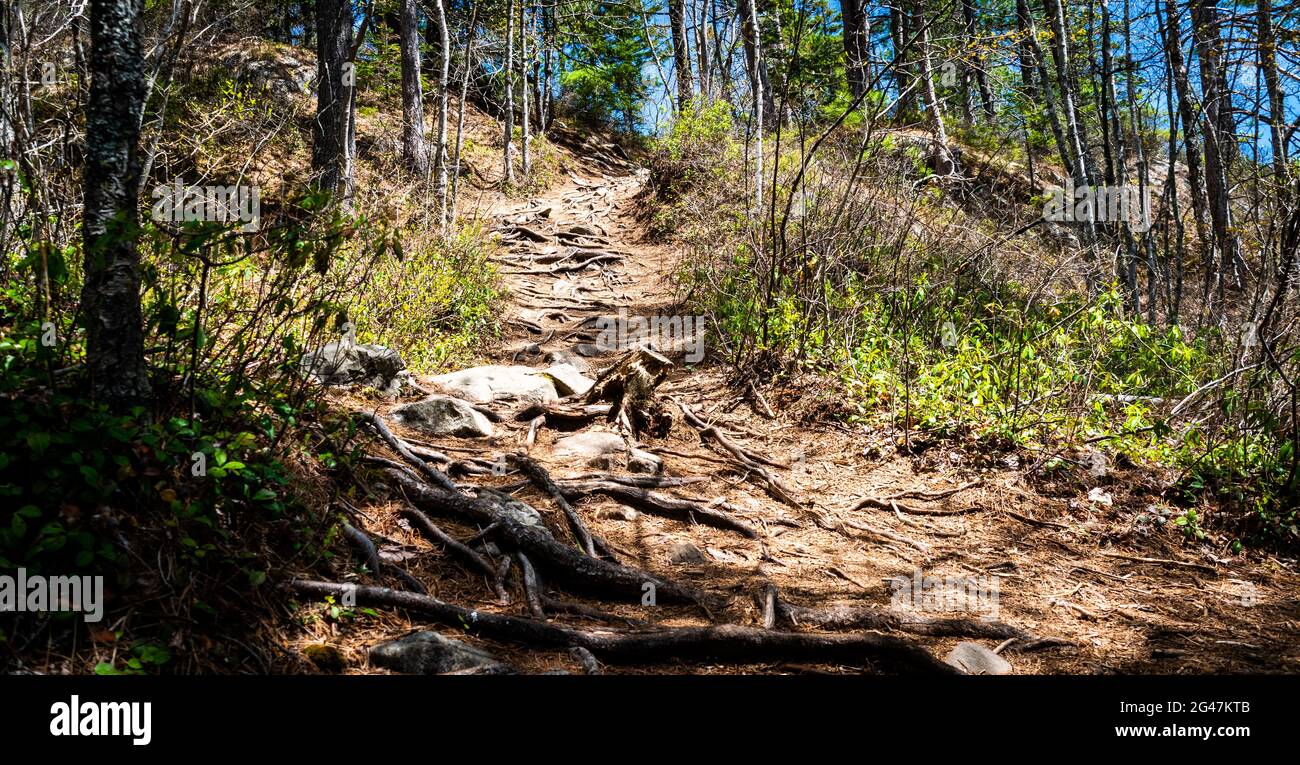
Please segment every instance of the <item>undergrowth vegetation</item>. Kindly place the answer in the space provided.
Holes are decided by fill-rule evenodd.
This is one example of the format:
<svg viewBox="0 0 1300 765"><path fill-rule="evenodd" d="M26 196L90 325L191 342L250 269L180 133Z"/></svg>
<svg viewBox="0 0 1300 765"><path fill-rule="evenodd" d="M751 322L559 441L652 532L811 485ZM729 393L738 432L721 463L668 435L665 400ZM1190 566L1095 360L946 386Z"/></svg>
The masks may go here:
<svg viewBox="0 0 1300 765"><path fill-rule="evenodd" d="M753 218L752 178L741 137L722 113L685 113L657 146L652 163L652 184L664 207L656 221L661 231L675 231L692 251L683 278L690 302L713 317L714 347L741 369L772 363L834 381L833 410L846 420L896 428L905 448L917 430L935 437L974 438L982 450L1022 449L1038 468L1086 471L1098 464L1134 464L1167 469L1165 499L1192 512L1189 538L1203 539L1202 527L1209 521L1233 543L1297 544L1295 421L1278 410L1292 394L1284 375L1252 367L1252 375L1235 375L1249 350L1222 326L1150 321L1127 310L1122 286L1106 280L1100 263L1072 263L1046 238L1023 232L1037 213L1030 200L1015 210L956 203L957 188L929 181L922 151L905 136L844 129L829 135L824 149L808 162L798 189L790 190L804 157L788 140L776 162L776 189Z"/></svg>
<svg viewBox="0 0 1300 765"><path fill-rule="evenodd" d="M311 106L273 98L215 66L198 70L194 86L174 89L166 114L148 121L176 151L156 155L137 231L146 356L152 404L119 414L91 401L79 309L84 277L79 220L49 211L78 197L75 179L8 164L32 212L4 243L0 282L0 569L25 569L29 575L104 575L109 611L130 615L102 625L85 625L79 613L3 614L0 641L16 655L46 636L80 651L50 660L72 670L113 674L212 669L244 662L256 620L244 617L285 576L331 558L344 521L336 501L348 499L333 480L349 471L360 444L352 418L331 408L322 388L303 373L303 354L341 337L350 322L360 339L393 347L418 371L466 361L495 331L496 275L486 262L493 243L477 223L465 223L444 241L439 227L424 225L409 184L359 196L350 212L313 190L292 194L244 168L286 162L285 178L306 174L305 139L293 110ZM148 205L154 186L261 182L261 217L256 232L240 231L237 224L154 221ZM74 121L75 101L45 103ZM542 150L542 167L555 162Z"/></svg>

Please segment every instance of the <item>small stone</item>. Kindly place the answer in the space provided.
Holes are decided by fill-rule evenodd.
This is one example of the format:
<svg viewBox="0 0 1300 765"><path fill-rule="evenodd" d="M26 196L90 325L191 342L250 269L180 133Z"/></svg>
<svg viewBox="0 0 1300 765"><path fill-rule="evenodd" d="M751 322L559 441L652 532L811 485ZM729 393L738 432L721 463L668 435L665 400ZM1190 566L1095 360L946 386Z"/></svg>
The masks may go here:
<svg viewBox="0 0 1300 765"><path fill-rule="evenodd" d="M302 649L302 653L321 670L333 673L341 673L346 669L347 661L342 649L333 644L311 644Z"/></svg>
<svg viewBox="0 0 1300 765"><path fill-rule="evenodd" d="M680 542L673 546L670 553L670 562L678 565L697 564L706 562L706 558L699 548L692 544L687 542Z"/></svg>
<svg viewBox="0 0 1300 765"><path fill-rule="evenodd" d="M422 631L372 647L369 652L371 664L406 674L442 674L450 672L472 672L476 674L506 674L512 671L510 667L497 660L493 655L480 649L431 631Z"/></svg>
<svg viewBox="0 0 1300 765"><path fill-rule="evenodd" d="M979 644L971 642L960 642L949 654L945 662L970 674L995 675L1009 674L1013 669L1011 664L991 650Z"/></svg>
<svg viewBox="0 0 1300 765"><path fill-rule="evenodd" d="M519 366L487 365L462 370L430 378L429 382L453 395L474 403L490 403L501 400L511 400L528 403L548 403L557 401L559 397L553 382L530 367Z"/></svg>
<svg viewBox="0 0 1300 765"><path fill-rule="evenodd" d="M405 368L405 363L397 352L384 346L372 344L356 344L353 331L349 330L341 340L327 344L316 350L304 354L301 362L304 372L312 379L322 384L336 386L362 383L383 390L391 389L394 381Z"/></svg>
<svg viewBox="0 0 1300 765"><path fill-rule="evenodd" d="M550 379L555 386L557 393L563 397L586 394L594 384L594 381L584 376L578 368L570 364L555 364L539 373Z"/></svg>
<svg viewBox="0 0 1300 765"><path fill-rule="evenodd" d="M1108 506L1113 504L1113 500L1111 496L1100 487L1095 487L1089 491L1088 500L1091 502Z"/></svg>
<svg viewBox="0 0 1300 765"><path fill-rule="evenodd" d="M605 508L597 511L596 516L599 519L617 520L626 521L635 521L639 516L639 512L631 508L621 507L615 507L611 508Z"/></svg>
<svg viewBox="0 0 1300 765"><path fill-rule="evenodd" d="M584 374L590 370L590 365L585 359L573 352L565 350L557 350L551 352L546 355L545 360L553 366L564 365L572 366L580 372Z"/></svg>
<svg viewBox="0 0 1300 765"><path fill-rule="evenodd" d="M640 473L654 475L660 473L663 468L663 460L655 454L640 449L632 448L629 453L627 469L630 473Z"/></svg>

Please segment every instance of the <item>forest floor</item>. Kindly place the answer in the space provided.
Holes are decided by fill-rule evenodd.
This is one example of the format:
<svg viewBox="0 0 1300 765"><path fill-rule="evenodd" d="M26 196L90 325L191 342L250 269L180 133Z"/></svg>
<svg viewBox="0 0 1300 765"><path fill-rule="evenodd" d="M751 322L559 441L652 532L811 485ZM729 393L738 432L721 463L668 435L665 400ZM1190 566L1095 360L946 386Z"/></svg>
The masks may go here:
<svg viewBox="0 0 1300 765"><path fill-rule="evenodd" d="M1062 644L1004 654L1017 674L1300 672L1300 579L1291 563L1261 553L1236 555L1186 543L1174 528L1149 522L1160 483L1149 468L1114 467L1106 474L1052 484L1031 476L1042 455L1003 451L973 440L922 440L904 455L891 435L826 419L839 393L821 380L756 381L757 395L717 362L683 363L681 349L664 349L677 362L657 395L677 417L665 438L643 434L632 444L663 459L663 475L696 481L653 491L721 509L758 531L754 539L732 530L639 512L595 494L573 503L593 534L604 539L624 563L730 597L713 621L761 627L765 619L760 594L774 584L783 601L806 607L872 607L901 617L988 617ZM504 336L482 362L547 367L552 352L590 364L589 378L621 354L582 343L599 316L678 316L678 251L645 233L644 169L566 151L558 184L526 201L494 195L481 212L507 234L498 263L508 293L503 311ZM438 599L474 608L527 615L528 607L518 593L508 607L499 604L484 578L467 572L429 545L400 516L401 504L365 506L368 530ZM555 442L578 431L617 431L602 418L572 430L540 427L529 442L530 424L504 412L492 439L434 439L394 426L408 441L455 456L491 460L523 448L557 480L592 473L588 458L557 455ZM413 617L388 611L330 636L322 624L302 640L340 642L357 659L353 672L384 672L365 665L365 648L415 629L438 629ZM796 661L752 664L669 661L608 671L722 673L861 672L864 665ZM578 598L577 602L638 624L689 626L709 623L697 608ZM780 501L758 474L742 468L684 419L678 401L751 453L772 460L767 467L795 501ZM581 670L575 658L563 650L499 643L462 635L524 671ZM934 576L955 587L978 583L984 590L959 613L938 613L897 583ZM576 225L591 250L613 255L579 270L551 273L547 256L567 252ZM514 494L538 509L552 528L563 529L565 520L549 498L527 485ZM907 635L941 659L962 639L998 648L997 639ZM476 485L519 484L520 474L475 476ZM449 521L444 528L463 540L478 530ZM591 627L587 617L552 614L556 622Z"/></svg>

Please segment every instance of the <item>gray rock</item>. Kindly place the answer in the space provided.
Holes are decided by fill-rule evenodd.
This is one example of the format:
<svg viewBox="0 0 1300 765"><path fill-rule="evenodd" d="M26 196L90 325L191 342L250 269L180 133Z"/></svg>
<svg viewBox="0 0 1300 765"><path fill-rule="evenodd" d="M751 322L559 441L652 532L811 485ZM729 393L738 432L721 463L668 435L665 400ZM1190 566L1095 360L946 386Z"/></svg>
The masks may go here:
<svg viewBox="0 0 1300 765"><path fill-rule="evenodd" d="M706 559L703 553L693 544L686 542L680 542L673 546L670 553L670 562L674 564L681 565L704 563Z"/></svg>
<svg viewBox="0 0 1300 765"><path fill-rule="evenodd" d="M397 352L384 346L375 344L357 344L351 330L339 341L329 343L304 355L301 363L305 373L318 383L335 386L340 385L363 384L383 390L391 390L395 380L400 384L401 373L405 370L405 363Z"/></svg>
<svg viewBox="0 0 1300 765"><path fill-rule="evenodd" d="M487 489L480 489L480 494L493 496L500 500L500 513L509 519L524 525L545 529L546 527L539 513L536 509L505 494Z"/></svg>
<svg viewBox="0 0 1300 765"><path fill-rule="evenodd" d="M523 366L487 365L457 371L431 378L430 382L453 395L475 403L490 403L501 400L512 400L529 403L549 403L559 399L554 382L546 377L535 373L533 369Z"/></svg>
<svg viewBox="0 0 1300 765"><path fill-rule="evenodd" d="M997 675L1009 674L1012 670L1012 665L993 651L979 644L971 642L960 642L948 655L945 662L970 674Z"/></svg>
<svg viewBox="0 0 1300 765"><path fill-rule="evenodd" d="M603 519L629 521L635 521L639 516L639 512L632 508L620 507L612 507L599 510L596 514L596 518Z"/></svg>
<svg viewBox="0 0 1300 765"><path fill-rule="evenodd" d="M629 453L627 470L632 473L641 473L653 475L659 474L663 469L663 460L655 454L640 449L632 448Z"/></svg>
<svg viewBox="0 0 1300 765"><path fill-rule="evenodd" d="M584 376L578 368L570 364L556 364L540 372L552 381L559 395L563 397L575 395L582 395L588 392L594 384L594 381Z"/></svg>
<svg viewBox="0 0 1300 765"><path fill-rule="evenodd" d="M391 415L395 422L433 436L480 437L491 437L494 431L491 422L467 402L460 399L436 394L422 400L396 408Z"/></svg>
<svg viewBox="0 0 1300 765"><path fill-rule="evenodd" d="M611 455L620 455L627 449L622 437L615 433L606 431L586 431L559 439L553 447L555 456L570 456L594 458L603 457Z"/></svg>
<svg viewBox="0 0 1300 765"><path fill-rule="evenodd" d="M310 94L312 83L316 75L316 66L304 63L285 51L243 48L231 51L220 59L221 66L231 71L235 80L245 82L264 90L277 97L284 98Z"/></svg>
<svg viewBox="0 0 1300 765"><path fill-rule="evenodd" d="M549 364L556 365L568 365L573 367L581 373L585 373L590 371L591 365L582 357L573 352L564 350L558 350L550 352L546 355L545 359Z"/></svg>
<svg viewBox="0 0 1300 765"><path fill-rule="evenodd" d="M468 671L485 674L506 674L514 671L509 666L499 661L490 653L431 631L422 631L372 647L369 652L370 660L373 665L408 674L439 674Z"/></svg>

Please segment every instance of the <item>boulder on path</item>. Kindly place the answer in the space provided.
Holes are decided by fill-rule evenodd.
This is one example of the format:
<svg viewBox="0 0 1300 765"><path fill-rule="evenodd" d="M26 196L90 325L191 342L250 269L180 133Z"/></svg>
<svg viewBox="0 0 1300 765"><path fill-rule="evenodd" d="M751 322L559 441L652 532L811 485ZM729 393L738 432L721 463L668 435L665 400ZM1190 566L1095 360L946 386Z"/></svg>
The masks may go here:
<svg viewBox="0 0 1300 765"><path fill-rule="evenodd" d="M374 646L369 650L370 662L376 666L407 674L442 674L450 672L471 672L477 674L508 674L514 671L511 667L499 661L490 653L431 631L422 631Z"/></svg>
<svg viewBox="0 0 1300 765"><path fill-rule="evenodd" d="M471 402L483 404L512 399L521 403L550 403L558 400L559 396L554 382L531 368L523 366L487 365L457 371L431 378L430 382L448 393Z"/></svg>
<svg viewBox="0 0 1300 765"><path fill-rule="evenodd" d="M993 651L977 643L969 642L960 642L949 654L945 662L970 674L995 675L1009 674L1012 670L1012 665Z"/></svg>
<svg viewBox="0 0 1300 765"><path fill-rule="evenodd" d="M435 394L416 402L404 405L393 410L390 416L395 422L432 436L449 436L470 438L479 437L491 437L494 433L492 423L480 412L467 402L453 397Z"/></svg>

